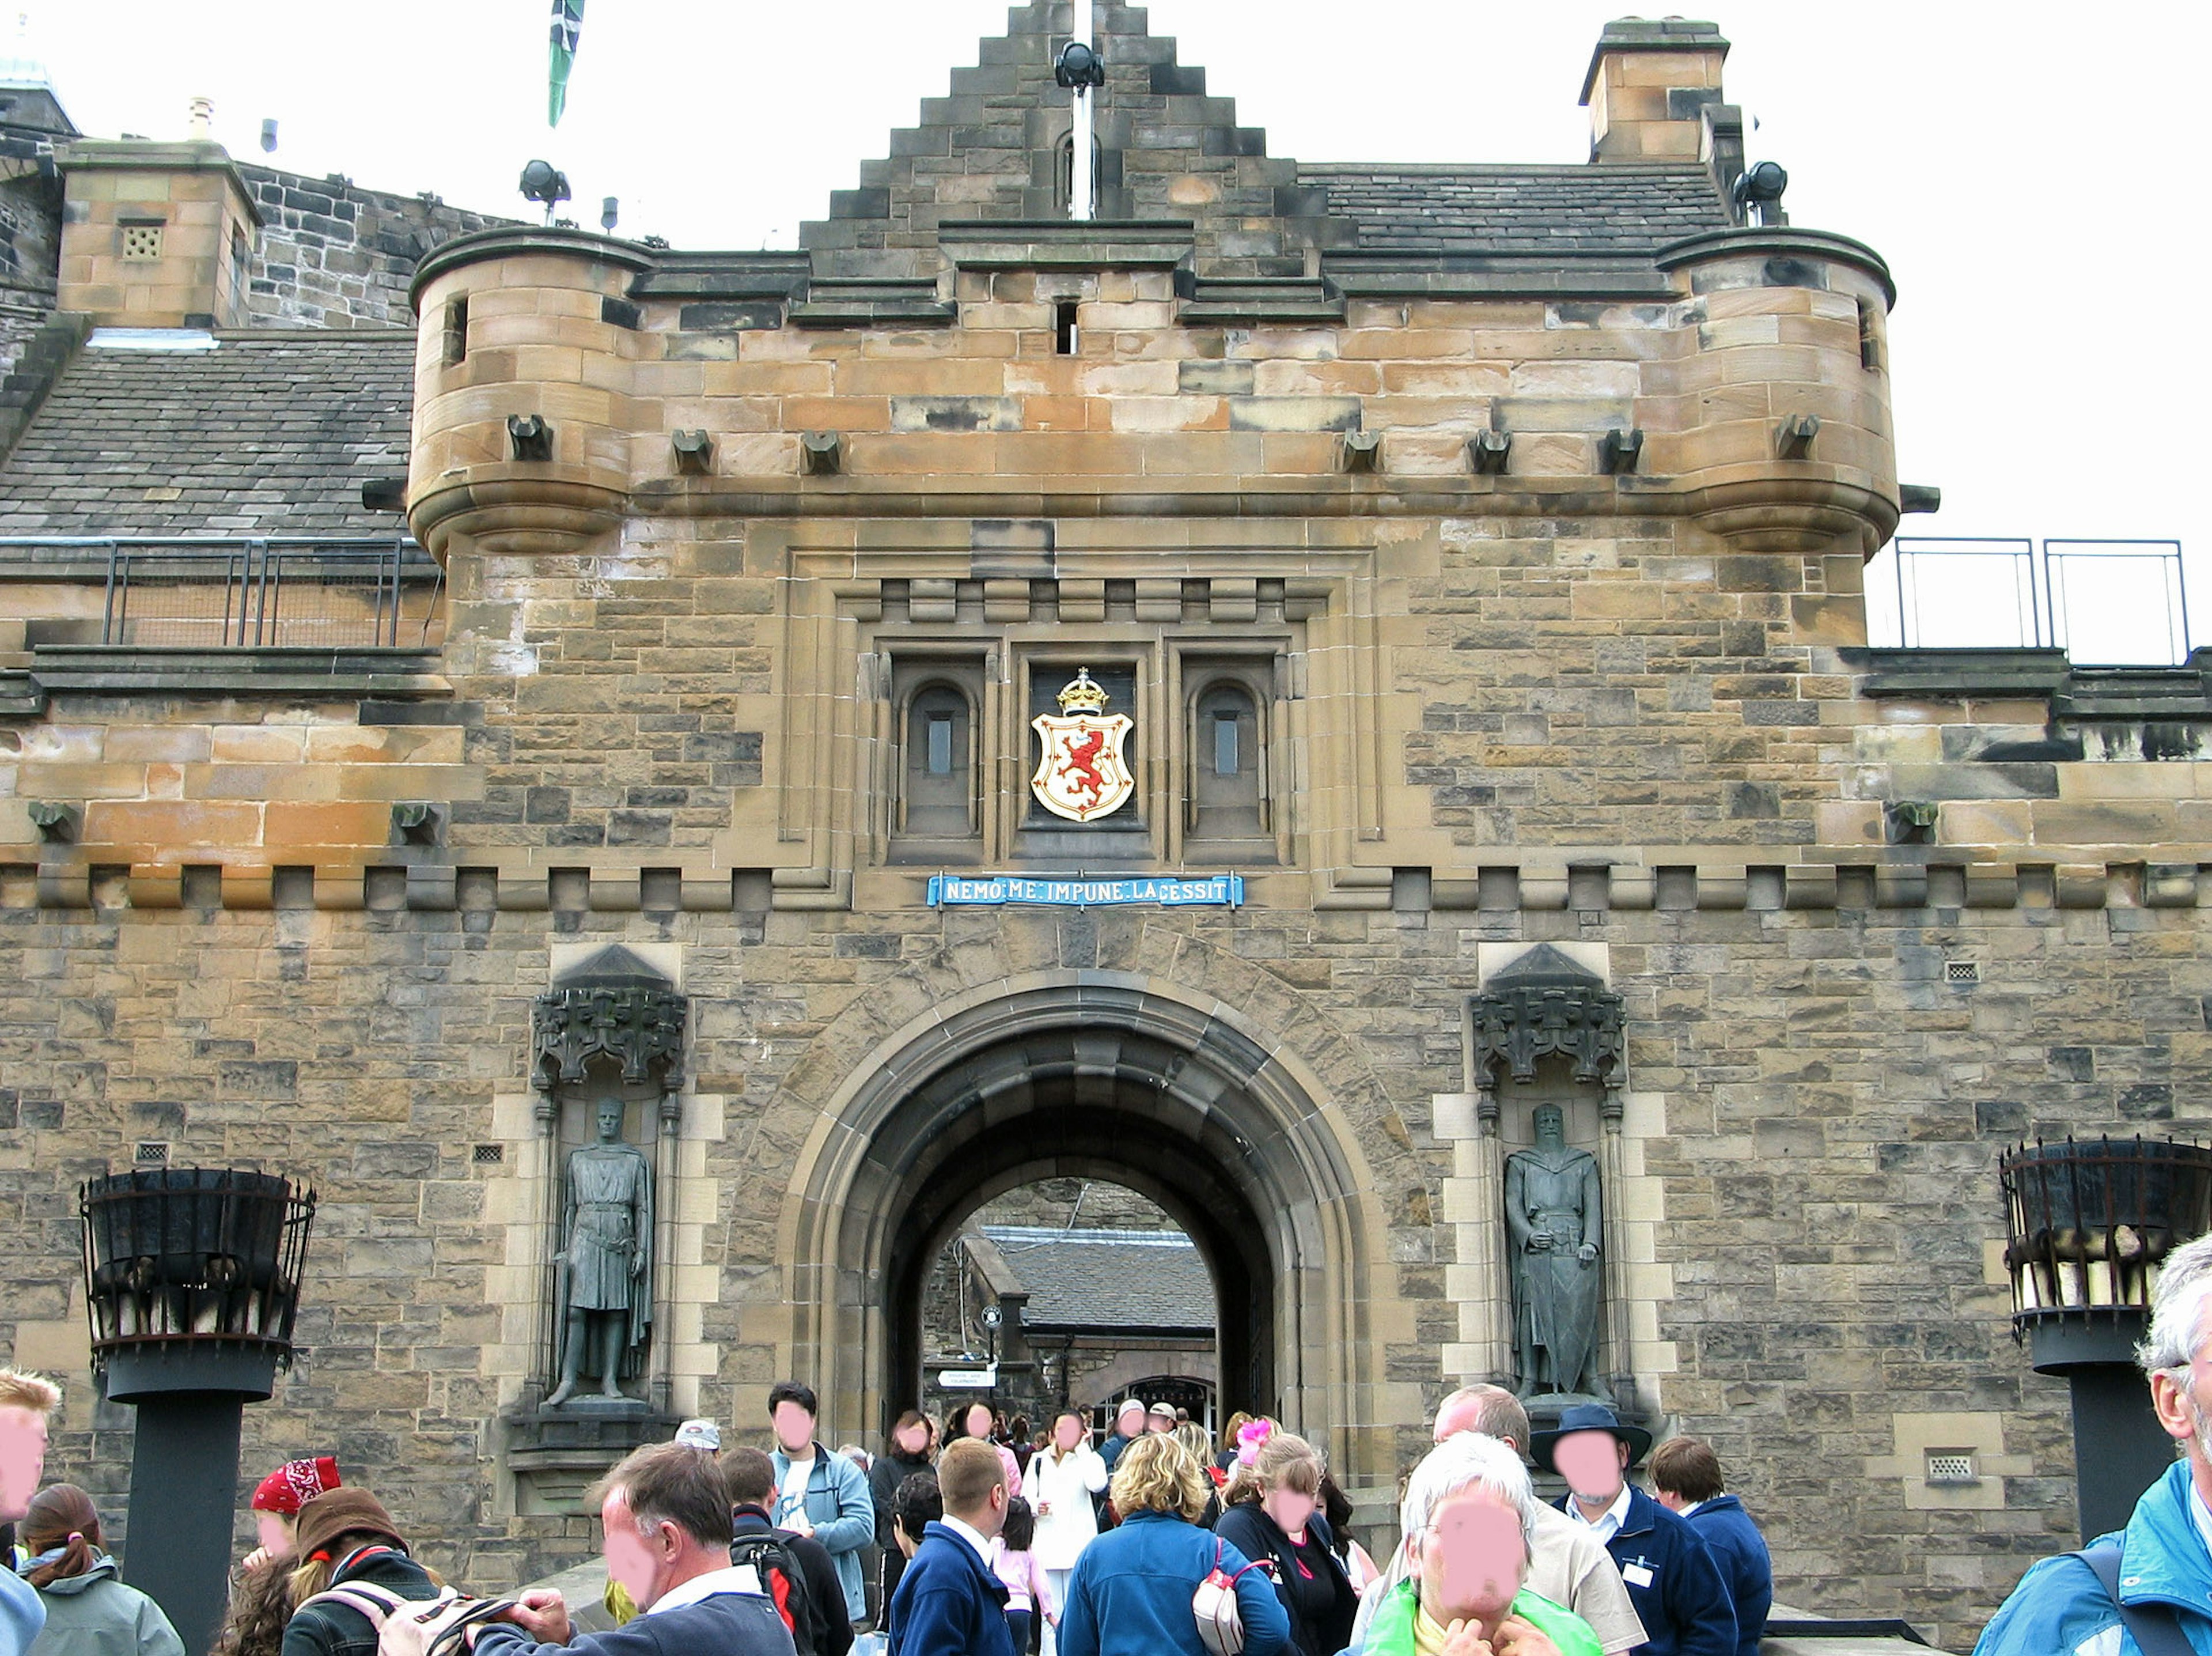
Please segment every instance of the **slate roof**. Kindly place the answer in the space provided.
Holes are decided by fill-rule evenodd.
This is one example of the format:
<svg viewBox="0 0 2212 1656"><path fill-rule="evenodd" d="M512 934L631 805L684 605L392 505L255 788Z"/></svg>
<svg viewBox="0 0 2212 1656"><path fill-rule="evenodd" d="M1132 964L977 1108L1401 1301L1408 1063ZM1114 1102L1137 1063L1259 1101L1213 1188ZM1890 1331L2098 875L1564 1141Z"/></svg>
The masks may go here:
<svg viewBox="0 0 2212 1656"><path fill-rule="evenodd" d="M1702 164L1613 164L1576 166L1302 164L1296 170L1299 186L1325 192L1329 216L1354 226L1359 250L1413 253L1571 253L1645 254L1668 243L1730 223L1708 171Z"/></svg>
<svg viewBox="0 0 2212 1656"><path fill-rule="evenodd" d="M412 333L332 331L312 334L276 332L222 336L211 351L115 350L90 344L70 362L22 437L0 463L0 534L243 533L392 536L401 527L396 514L364 511L359 493L364 478L404 474L408 466L415 340Z"/></svg>
<svg viewBox="0 0 2212 1656"><path fill-rule="evenodd" d="M1188 1238L1179 1233L1102 1229L1083 1230L992 1226L982 1229L1030 1296L1025 1318L1027 1325L1068 1329L1138 1330L1212 1334L1216 1323L1214 1289L1204 1261Z"/></svg>

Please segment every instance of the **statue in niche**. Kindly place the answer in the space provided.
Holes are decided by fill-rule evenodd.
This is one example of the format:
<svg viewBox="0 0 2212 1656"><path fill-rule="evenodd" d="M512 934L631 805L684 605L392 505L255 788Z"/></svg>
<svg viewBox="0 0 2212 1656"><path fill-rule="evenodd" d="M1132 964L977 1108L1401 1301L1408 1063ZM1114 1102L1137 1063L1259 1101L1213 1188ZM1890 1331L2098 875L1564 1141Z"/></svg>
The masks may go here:
<svg viewBox="0 0 2212 1656"><path fill-rule="evenodd" d="M1596 1162L1590 1154L1565 1143L1564 1113L1557 1105L1542 1105L1533 1112L1535 1144L1507 1158L1504 1178L1515 1318L1516 1391L1521 1395L1595 1395L1583 1382L1595 1365L1601 1300L1600 1182Z"/></svg>
<svg viewBox="0 0 2212 1656"><path fill-rule="evenodd" d="M624 1104L611 1095L595 1105L596 1142L572 1152L568 1159L562 1250L555 1257L557 1304L562 1310L558 1385L546 1400L546 1407L558 1407L575 1394L588 1362L596 1367L601 1398L621 1399L620 1378L625 1354L647 1339L652 1312L651 1261L653 1221L651 1166L644 1154L622 1139Z"/></svg>

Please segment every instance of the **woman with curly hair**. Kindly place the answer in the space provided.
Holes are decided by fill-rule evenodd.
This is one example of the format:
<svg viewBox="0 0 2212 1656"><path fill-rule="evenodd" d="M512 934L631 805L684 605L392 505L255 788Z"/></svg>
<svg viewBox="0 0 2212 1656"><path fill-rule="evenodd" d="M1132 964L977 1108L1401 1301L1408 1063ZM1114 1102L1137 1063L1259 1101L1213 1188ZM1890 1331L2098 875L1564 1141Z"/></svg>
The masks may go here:
<svg viewBox="0 0 2212 1656"><path fill-rule="evenodd" d="M1197 1525L1214 1492L1202 1464L1167 1434L1151 1434L1130 1442L1116 1463L1109 1489L1121 1525L1085 1548L1073 1569L1059 1632L1060 1656L1206 1656L1193 1611L1192 1596L1212 1571L1237 1577L1236 1595L1245 1635L1244 1656L1274 1656L1286 1649L1290 1623L1273 1587L1237 1549Z"/></svg>
<svg viewBox="0 0 2212 1656"><path fill-rule="evenodd" d="M19 1542L32 1555L19 1573L40 1593L47 1611L45 1629L28 1647L27 1656L184 1656L182 1643L164 1611L146 1594L121 1582L118 1565L100 1547L101 1528L96 1507L85 1490L70 1484L56 1484L34 1495L19 1527Z"/></svg>

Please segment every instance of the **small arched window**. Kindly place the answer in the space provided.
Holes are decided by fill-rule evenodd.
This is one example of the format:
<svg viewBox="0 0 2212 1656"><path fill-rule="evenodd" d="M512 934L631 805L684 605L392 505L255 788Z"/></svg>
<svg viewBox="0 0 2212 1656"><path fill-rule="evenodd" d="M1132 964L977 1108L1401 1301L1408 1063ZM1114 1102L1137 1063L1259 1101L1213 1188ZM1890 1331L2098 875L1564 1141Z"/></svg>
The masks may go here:
<svg viewBox="0 0 2212 1656"><path fill-rule="evenodd" d="M1189 831L1193 838L1216 840L1259 840L1267 836L1260 715L1254 691L1238 681L1218 680L1202 688L1194 700L1190 744Z"/></svg>
<svg viewBox="0 0 2212 1656"><path fill-rule="evenodd" d="M938 837L965 837L976 832L972 705L967 695L956 685L936 680L920 686L905 703L902 830L906 834Z"/></svg>
<svg viewBox="0 0 2212 1656"><path fill-rule="evenodd" d="M1057 210L1063 215L1070 210L1073 198L1074 133L1071 131L1062 135L1055 147L1054 186ZM1094 136L1091 146L1092 202L1097 202L1099 146Z"/></svg>

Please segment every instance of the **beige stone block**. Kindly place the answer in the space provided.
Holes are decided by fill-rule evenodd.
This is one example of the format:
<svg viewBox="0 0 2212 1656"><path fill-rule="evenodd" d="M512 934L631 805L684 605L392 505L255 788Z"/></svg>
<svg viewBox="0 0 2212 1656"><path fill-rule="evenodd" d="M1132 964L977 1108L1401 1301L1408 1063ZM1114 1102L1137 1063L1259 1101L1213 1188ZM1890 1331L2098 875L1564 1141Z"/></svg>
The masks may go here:
<svg viewBox="0 0 2212 1656"><path fill-rule="evenodd" d="M2029 843L2033 827L2033 809L2029 801L1960 801L1945 802L1940 807L1937 839L1945 844L2018 846Z"/></svg>
<svg viewBox="0 0 2212 1656"><path fill-rule="evenodd" d="M20 1321L14 1323L14 1349L9 1360L13 1366L33 1372L63 1377L88 1374L92 1367L88 1324L82 1315L74 1318L48 1321ZM78 1297L72 1289L71 1299Z"/></svg>
<svg viewBox="0 0 2212 1656"><path fill-rule="evenodd" d="M1509 459L1509 472L1515 476L1589 476L1597 473L1594 438L1574 433L1529 433L1515 435Z"/></svg>
<svg viewBox="0 0 2212 1656"><path fill-rule="evenodd" d="M31 759L17 768L16 786L21 797L30 800L64 801L101 800L137 800L146 795L146 771L143 764L60 763Z"/></svg>
<svg viewBox="0 0 2212 1656"><path fill-rule="evenodd" d="M1887 842L1882 804L1877 801L1822 801L1814 808L1817 842L1823 846L1879 846Z"/></svg>
<svg viewBox="0 0 2212 1656"><path fill-rule="evenodd" d="M2197 773L2208 767L2183 763L2114 761L2104 762L2062 763L2055 767L2060 800L2072 801L2092 801L2106 800L2177 801L2197 794Z"/></svg>
<svg viewBox="0 0 2212 1656"><path fill-rule="evenodd" d="M1636 362L1579 361L1523 362L1511 368L1511 388L1516 394L1553 397L1632 398L1641 389L1642 372Z"/></svg>
<svg viewBox="0 0 2212 1656"><path fill-rule="evenodd" d="M1434 328L1382 328L1366 330L1346 329L1337 338L1335 354L1348 359L1402 360L1436 360L1465 358L1474 356L1474 337L1471 330Z"/></svg>
<svg viewBox="0 0 2212 1656"><path fill-rule="evenodd" d="M1202 429L1225 430L1228 426L1228 405L1224 398L1212 396L1181 395L1168 397L1116 397L1109 405L1113 430L1128 432L1170 432Z"/></svg>

